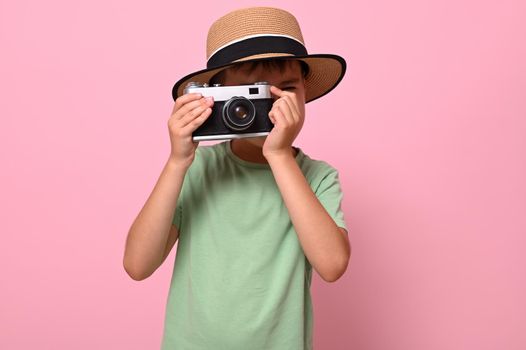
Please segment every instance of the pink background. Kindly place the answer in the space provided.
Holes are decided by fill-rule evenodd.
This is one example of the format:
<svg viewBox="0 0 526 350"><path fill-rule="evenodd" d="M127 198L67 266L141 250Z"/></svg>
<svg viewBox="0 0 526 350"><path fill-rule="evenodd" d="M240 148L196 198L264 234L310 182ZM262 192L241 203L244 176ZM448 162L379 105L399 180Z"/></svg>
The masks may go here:
<svg viewBox="0 0 526 350"><path fill-rule="evenodd" d="M176 250L153 276L139 283L128 277L121 264L127 230L153 188L170 151L167 121L173 106L171 85L184 74L204 67L207 27L218 17L235 8L253 5L278 6L293 12L299 21L310 53L337 53L348 59L348 72L338 89L307 106L307 120L296 144L314 158L324 159L339 169L345 196L343 204L353 249L350 267L342 278L331 285L314 274L315 344L317 349L526 349L526 181L526 6L524 1L369 1L357 2L323 1L323 7L306 1L183 2L77 1L0 1L0 96L1 226L0 349L154 349L160 346L165 305Z"/></svg>

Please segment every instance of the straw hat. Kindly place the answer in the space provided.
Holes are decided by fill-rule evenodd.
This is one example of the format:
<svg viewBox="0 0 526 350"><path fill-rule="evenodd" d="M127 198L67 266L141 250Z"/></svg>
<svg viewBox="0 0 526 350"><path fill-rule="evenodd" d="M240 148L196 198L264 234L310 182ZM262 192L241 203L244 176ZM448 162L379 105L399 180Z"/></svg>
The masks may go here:
<svg viewBox="0 0 526 350"><path fill-rule="evenodd" d="M173 100L182 95L187 83L193 81L208 83L213 76L220 71L231 66L244 62L278 59L291 59L304 61L310 68L305 78L306 96L305 103L309 102L323 96L336 87L343 77L346 69L346 61L341 57L334 54L308 54L298 22L294 16L285 10L269 7L252 7L235 10L221 17L212 24L209 30L207 38L207 68L187 75L175 83L172 90Z"/></svg>

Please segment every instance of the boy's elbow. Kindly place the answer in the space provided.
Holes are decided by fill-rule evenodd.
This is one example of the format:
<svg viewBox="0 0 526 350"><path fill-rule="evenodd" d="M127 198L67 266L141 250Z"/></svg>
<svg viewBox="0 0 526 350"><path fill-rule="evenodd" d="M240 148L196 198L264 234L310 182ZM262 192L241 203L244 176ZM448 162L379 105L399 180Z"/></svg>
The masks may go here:
<svg viewBox="0 0 526 350"><path fill-rule="evenodd" d="M347 269L348 261L343 264L341 264L334 268L328 272L323 274L320 274L321 278L326 282L334 282L341 278Z"/></svg>
<svg viewBox="0 0 526 350"><path fill-rule="evenodd" d="M147 278L151 275L151 273L147 273L142 269L138 268L132 264L125 258L123 260L123 265L124 269L129 276L134 280L137 281L141 281Z"/></svg>
<svg viewBox="0 0 526 350"><path fill-rule="evenodd" d="M324 281L329 282L334 282L341 278L347 270L350 259L350 243L348 246L349 248L344 255L339 261L338 263L334 263L333 267L327 272L322 275L320 273L320 275Z"/></svg>

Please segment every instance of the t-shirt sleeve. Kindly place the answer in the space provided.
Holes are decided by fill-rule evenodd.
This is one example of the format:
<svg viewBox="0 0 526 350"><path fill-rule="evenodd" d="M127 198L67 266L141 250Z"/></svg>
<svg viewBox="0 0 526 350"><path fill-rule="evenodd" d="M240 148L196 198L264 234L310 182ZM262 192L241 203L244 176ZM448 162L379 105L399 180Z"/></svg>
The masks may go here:
<svg viewBox="0 0 526 350"><path fill-rule="evenodd" d="M181 228L182 219L183 213L184 202L185 194L184 196L185 190L185 184L187 183L188 171L187 171L181 187L176 206L173 219L172 224L176 226L179 231Z"/></svg>
<svg viewBox="0 0 526 350"><path fill-rule="evenodd" d="M315 192L318 199L338 226L347 230L348 232L347 226L345 222L344 215L342 208L342 204L343 194L339 180L339 175L336 169L332 168L322 179Z"/></svg>
<svg viewBox="0 0 526 350"><path fill-rule="evenodd" d="M173 217L172 224L176 226L180 232L184 213L186 193L186 187L189 186L189 179L195 171L194 169L199 166L197 163L200 162L201 156L201 151L200 147L197 147L194 160L191 165L186 172L177 202Z"/></svg>
<svg viewBox="0 0 526 350"><path fill-rule="evenodd" d="M183 188L181 188L180 194L178 199L173 219L172 224L176 226L178 230L181 228L182 214L182 201L183 195L182 197Z"/></svg>

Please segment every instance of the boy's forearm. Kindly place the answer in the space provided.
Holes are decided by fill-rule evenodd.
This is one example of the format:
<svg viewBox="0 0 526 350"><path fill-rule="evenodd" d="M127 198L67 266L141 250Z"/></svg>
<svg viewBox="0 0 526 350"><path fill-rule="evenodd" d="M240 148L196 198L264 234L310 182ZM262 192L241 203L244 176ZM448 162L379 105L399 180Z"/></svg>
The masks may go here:
<svg viewBox="0 0 526 350"><path fill-rule="evenodd" d="M168 160L162 171L156 184L149 197L133 223L130 229L127 237L123 263L126 270L131 277L137 280L141 280L148 277L159 267L162 262L177 202L186 172L189 165L178 164Z"/></svg>
<svg viewBox="0 0 526 350"><path fill-rule="evenodd" d="M280 191L305 254L311 264L325 281L331 282L337 280L346 270L350 256L350 245L347 237L336 224L315 195L292 155L281 155L274 158L267 158Z"/></svg>

